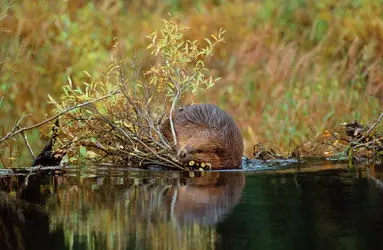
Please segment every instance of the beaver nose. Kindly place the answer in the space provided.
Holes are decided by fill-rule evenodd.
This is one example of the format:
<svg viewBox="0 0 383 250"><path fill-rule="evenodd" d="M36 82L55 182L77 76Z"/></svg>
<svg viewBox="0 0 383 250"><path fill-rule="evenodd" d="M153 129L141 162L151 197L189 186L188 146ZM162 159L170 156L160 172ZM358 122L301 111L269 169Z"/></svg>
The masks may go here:
<svg viewBox="0 0 383 250"><path fill-rule="evenodd" d="M182 159L186 158L187 154L187 151L184 149L183 149L179 152L178 156Z"/></svg>

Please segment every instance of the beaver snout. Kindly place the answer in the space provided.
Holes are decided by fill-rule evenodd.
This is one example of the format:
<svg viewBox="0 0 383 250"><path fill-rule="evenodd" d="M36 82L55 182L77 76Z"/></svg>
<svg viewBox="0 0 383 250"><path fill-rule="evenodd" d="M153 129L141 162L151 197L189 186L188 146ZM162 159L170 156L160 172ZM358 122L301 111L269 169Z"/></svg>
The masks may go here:
<svg viewBox="0 0 383 250"><path fill-rule="evenodd" d="M185 150L181 150L181 151L178 155L179 158L182 159L187 157L187 152Z"/></svg>
<svg viewBox="0 0 383 250"><path fill-rule="evenodd" d="M184 166L186 166L190 167L194 169L203 170L210 170L215 167L216 169L216 166L220 166L220 162L218 157L215 155L211 153L204 152L203 150L199 149L192 148L188 146L186 146L177 152L177 154L179 162Z"/></svg>
<svg viewBox="0 0 383 250"><path fill-rule="evenodd" d="M194 166L199 167L201 162L202 162L199 158L199 154L194 150L189 148L186 146L179 151L177 155L178 157L179 162L183 165Z"/></svg>
<svg viewBox="0 0 383 250"><path fill-rule="evenodd" d="M191 155L189 151L189 150L186 149L188 148L184 148L180 150L177 155L179 160L179 161L184 162L188 162L186 161L191 160Z"/></svg>

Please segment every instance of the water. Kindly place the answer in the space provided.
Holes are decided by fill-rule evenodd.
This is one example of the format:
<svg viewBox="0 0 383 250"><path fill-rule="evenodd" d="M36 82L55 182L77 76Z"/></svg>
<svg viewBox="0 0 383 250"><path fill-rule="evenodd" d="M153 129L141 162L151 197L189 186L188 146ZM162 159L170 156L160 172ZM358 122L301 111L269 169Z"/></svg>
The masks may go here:
<svg viewBox="0 0 383 250"><path fill-rule="evenodd" d="M191 176L187 173L156 171L138 171L118 169L110 170L103 168L71 169L63 176L0 177L0 249L223 249L383 249L381 233L383 229L383 194L380 167L361 167L350 169L345 165L314 162L303 166L281 167L269 170L214 172L198 174Z"/></svg>

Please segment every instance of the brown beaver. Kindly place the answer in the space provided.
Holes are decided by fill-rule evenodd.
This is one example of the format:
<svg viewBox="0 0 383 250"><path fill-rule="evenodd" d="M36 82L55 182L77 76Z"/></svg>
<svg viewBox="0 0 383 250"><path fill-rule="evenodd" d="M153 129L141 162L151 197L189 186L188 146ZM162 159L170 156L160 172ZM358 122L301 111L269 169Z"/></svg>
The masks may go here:
<svg viewBox="0 0 383 250"><path fill-rule="evenodd" d="M241 165L243 150L244 147L242 133L232 118L224 111L215 105L207 104L196 104L180 108L173 113L173 121L175 129L177 141L175 148L179 160L183 165L187 165L198 168L203 167L214 169L218 169L239 168ZM163 134L169 142L173 141L169 119L163 125L162 130Z"/></svg>

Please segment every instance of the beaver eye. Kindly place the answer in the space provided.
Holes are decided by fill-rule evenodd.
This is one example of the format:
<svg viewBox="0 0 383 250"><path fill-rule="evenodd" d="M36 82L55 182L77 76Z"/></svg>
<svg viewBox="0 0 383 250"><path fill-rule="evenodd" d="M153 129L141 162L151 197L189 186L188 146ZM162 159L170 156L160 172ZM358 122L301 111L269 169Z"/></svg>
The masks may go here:
<svg viewBox="0 0 383 250"><path fill-rule="evenodd" d="M219 148L216 148L212 151L218 154L223 152L223 149Z"/></svg>
<svg viewBox="0 0 383 250"><path fill-rule="evenodd" d="M202 151L203 150L199 149L198 148L197 153L202 153Z"/></svg>

